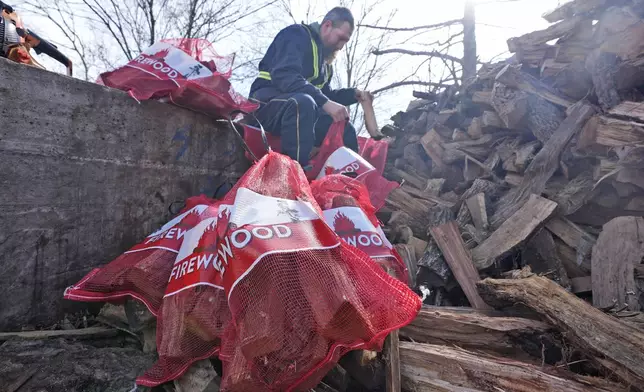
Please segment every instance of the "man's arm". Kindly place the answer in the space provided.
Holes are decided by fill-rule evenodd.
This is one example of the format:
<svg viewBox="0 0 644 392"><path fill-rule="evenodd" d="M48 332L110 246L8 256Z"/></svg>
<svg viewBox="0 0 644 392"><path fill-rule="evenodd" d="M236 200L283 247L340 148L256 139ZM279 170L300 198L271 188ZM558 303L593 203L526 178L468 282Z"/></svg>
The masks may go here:
<svg viewBox="0 0 644 392"><path fill-rule="evenodd" d="M330 86L330 82L333 76L333 68L329 66L329 82L322 88L322 92L330 99L342 105L347 106L352 105L358 102L357 97L357 90L354 88L346 88L331 90Z"/></svg>
<svg viewBox="0 0 644 392"><path fill-rule="evenodd" d="M310 83L303 76L303 53L309 50L307 46L311 45L310 38L306 32L295 26L284 30L275 38L275 46L277 58L279 59L270 71L272 81L279 90L285 93L294 93L298 92L310 95L320 107L330 100L321 90Z"/></svg>

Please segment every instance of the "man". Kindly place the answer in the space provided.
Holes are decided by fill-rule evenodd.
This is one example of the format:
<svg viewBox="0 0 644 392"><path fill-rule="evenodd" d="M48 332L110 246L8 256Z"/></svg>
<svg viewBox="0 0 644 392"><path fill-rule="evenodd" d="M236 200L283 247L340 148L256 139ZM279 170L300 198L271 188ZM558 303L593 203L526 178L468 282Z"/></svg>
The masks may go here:
<svg viewBox="0 0 644 392"><path fill-rule="evenodd" d="M331 90L329 84L333 72L330 62L349 40L354 30L354 19L349 9L342 7L337 7L329 11L321 23L291 25L280 31L271 44L259 65L259 75L251 87L250 98L261 105L255 115L267 131L281 137L282 153L299 162L305 171L310 169L309 156L314 146L319 146L322 142L333 122L348 120L349 116L346 106L354 104L367 98L369 93L352 88ZM344 146L357 151L358 145L355 127L348 121L344 131Z"/></svg>

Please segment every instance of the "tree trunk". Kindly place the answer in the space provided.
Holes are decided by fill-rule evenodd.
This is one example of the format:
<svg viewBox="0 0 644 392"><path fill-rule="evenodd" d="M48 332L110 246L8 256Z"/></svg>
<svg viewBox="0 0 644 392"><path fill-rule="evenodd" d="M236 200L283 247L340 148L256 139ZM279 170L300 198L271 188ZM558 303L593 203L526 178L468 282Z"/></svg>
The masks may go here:
<svg viewBox="0 0 644 392"><path fill-rule="evenodd" d="M476 76L477 53L475 29L475 7L474 0L467 0L465 3L464 17L463 22L464 33L463 42L464 49L463 66L463 86L467 85L469 81L473 80Z"/></svg>

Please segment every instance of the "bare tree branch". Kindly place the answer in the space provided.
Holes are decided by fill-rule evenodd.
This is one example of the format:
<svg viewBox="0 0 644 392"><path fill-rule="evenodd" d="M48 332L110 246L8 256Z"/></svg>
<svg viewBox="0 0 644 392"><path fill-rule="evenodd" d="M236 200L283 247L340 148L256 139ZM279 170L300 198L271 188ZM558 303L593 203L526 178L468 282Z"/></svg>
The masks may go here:
<svg viewBox="0 0 644 392"><path fill-rule="evenodd" d="M378 94L388 90L403 86L414 85L426 86L433 87L446 88L454 85L445 83L452 80L447 80L442 83L438 83L421 81L404 81L396 82L391 84L372 91L372 94Z"/></svg>
<svg viewBox="0 0 644 392"><path fill-rule="evenodd" d="M397 48L381 50L375 50L371 52L375 55L382 55L386 54L397 53L418 56L426 56L439 58L443 58L460 64L462 63L462 59L435 51L414 51L405 49Z"/></svg>
<svg viewBox="0 0 644 392"><path fill-rule="evenodd" d="M384 30L391 31L414 31L421 30L436 29L448 26L462 23L462 19L455 19L457 20L452 20L436 24L430 25L419 26L406 28L398 28L386 26L381 26L362 24L364 25L357 25L359 26L367 28Z"/></svg>

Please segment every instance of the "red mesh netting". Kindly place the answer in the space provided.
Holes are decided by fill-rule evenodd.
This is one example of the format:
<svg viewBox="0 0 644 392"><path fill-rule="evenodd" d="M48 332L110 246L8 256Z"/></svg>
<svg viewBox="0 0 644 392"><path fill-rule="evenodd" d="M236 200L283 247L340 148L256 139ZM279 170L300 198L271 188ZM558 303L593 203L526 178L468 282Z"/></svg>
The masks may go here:
<svg viewBox="0 0 644 392"><path fill-rule="evenodd" d="M137 100L156 99L166 99L177 105L215 117L225 117L233 110L253 111L257 106L234 91L229 80L234 56L225 57L217 55L212 45L208 41L201 39L169 39L160 41L145 50L137 57L124 66L112 71L101 74L98 80L100 84L126 91Z"/></svg>
<svg viewBox="0 0 644 392"><path fill-rule="evenodd" d="M221 343L220 357L225 364L221 390L238 391L261 390L288 390L317 384L331 366L348 350L363 348L379 348L388 332L411 322L420 308L420 299L401 282L388 275L363 252L344 243L321 218L322 213L313 196L303 171L298 164L287 157L274 152L268 154L249 170L223 200L228 207L200 233L199 245L194 248L197 255L181 259L170 277L160 321L164 329L169 324L174 324L176 333L163 332L163 339L172 339L175 347L180 347L177 370L185 369L194 360L217 352L218 334L226 323L221 299L214 290L222 287L227 295L231 318ZM198 320L198 333L179 334L180 326L185 325L185 310L166 314L166 301L205 285L212 301L203 307L195 305L191 307L192 320ZM195 290L191 295L194 302L199 295ZM170 322L163 318L177 319Z"/></svg>
<svg viewBox="0 0 644 392"><path fill-rule="evenodd" d="M214 275L218 275L222 269L223 264L230 260L217 253L217 221L229 213L230 206L217 203L215 207L219 215L203 220L188 232L167 280L168 284L157 323L157 351L160 359L145 374L137 379L138 384L152 387L177 378L186 371L193 362L217 355L220 349L222 335L231 317L224 290Z"/></svg>
<svg viewBox="0 0 644 392"><path fill-rule="evenodd" d="M311 183L311 188L316 199L323 211L325 220L345 242L361 250L367 254L387 272L405 283L408 283L408 273L406 265L386 237L375 214L376 210L370 202L369 193L366 187L358 181L342 175L330 175Z"/></svg>
<svg viewBox="0 0 644 392"><path fill-rule="evenodd" d="M400 186L396 182L387 180L382 176L380 168L386 158L388 145L382 141L371 143L362 142L362 148L359 154L343 146L344 122L335 122L331 127L320 148L319 152L312 160L313 169L308 174L309 179L320 179L326 175L350 173L354 175L357 180L365 184L373 206L378 210L384 206L386 199L391 191ZM377 164L378 168L372 164L360 154L364 154Z"/></svg>
<svg viewBox="0 0 644 392"><path fill-rule="evenodd" d="M384 140L376 140L372 138L358 137L359 150L359 154L372 165L373 165L378 173L382 175L384 173L387 157L389 144Z"/></svg>
<svg viewBox="0 0 644 392"><path fill-rule="evenodd" d="M212 206L213 200L209 199L204 196L199 196L188 199L180 214L144 240L105 266L93 270L75 285L67 288L64 294L64 298L72 300L85 301L116 301L128 296L141 300L153 314L157 314L160 308L166 285L174 262L186 232L202 220L214 215L218 212Z"/></svg>

